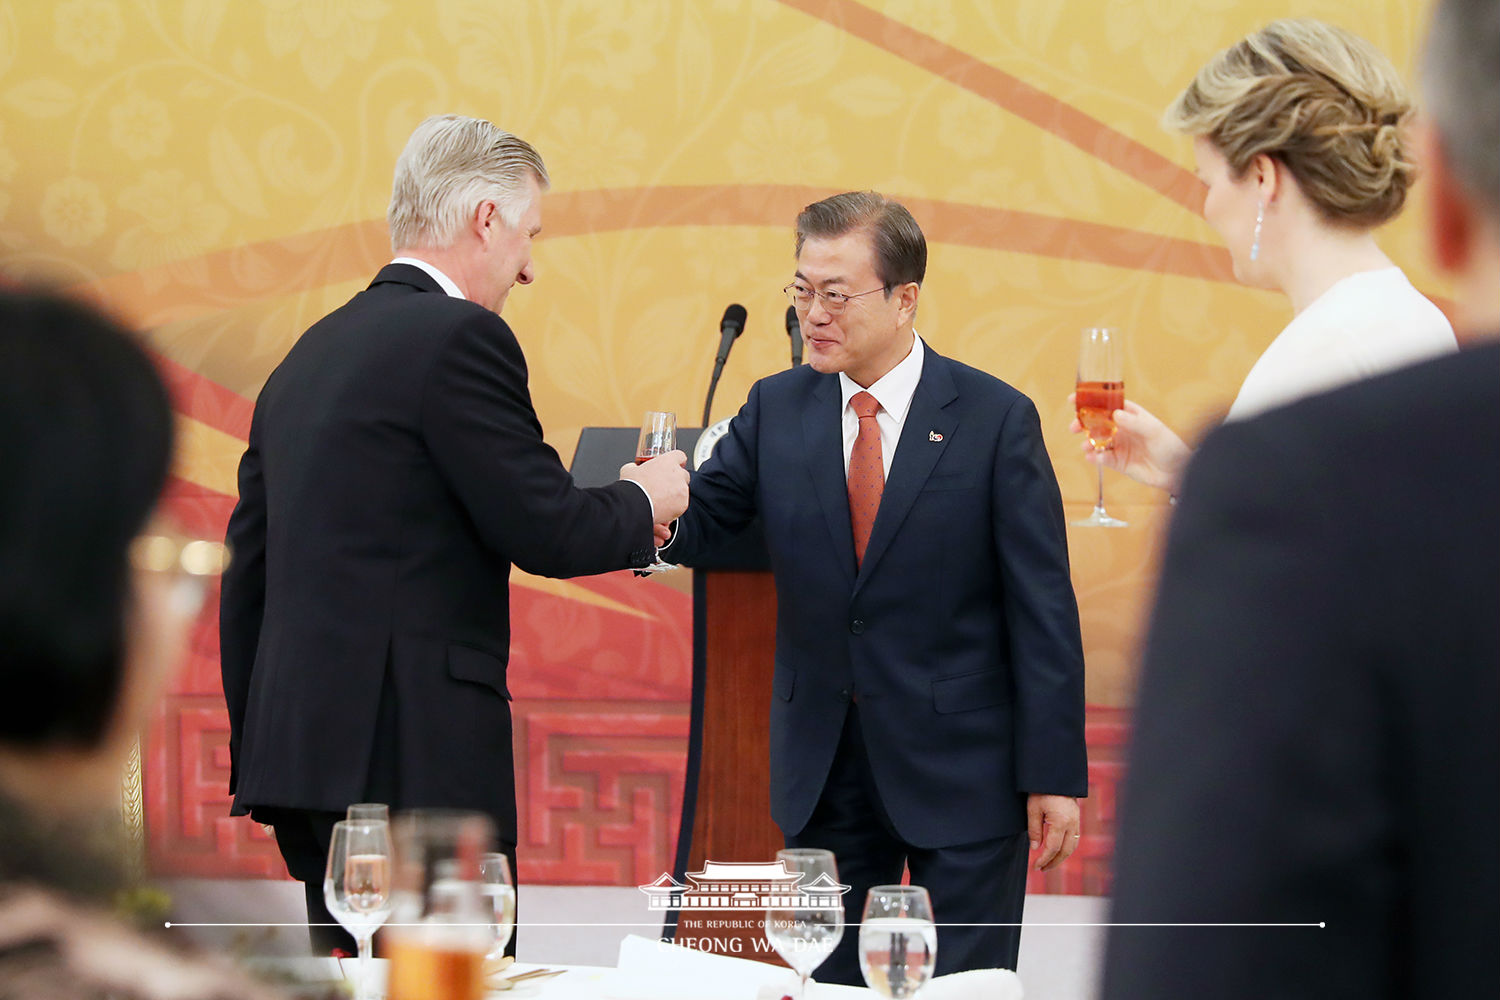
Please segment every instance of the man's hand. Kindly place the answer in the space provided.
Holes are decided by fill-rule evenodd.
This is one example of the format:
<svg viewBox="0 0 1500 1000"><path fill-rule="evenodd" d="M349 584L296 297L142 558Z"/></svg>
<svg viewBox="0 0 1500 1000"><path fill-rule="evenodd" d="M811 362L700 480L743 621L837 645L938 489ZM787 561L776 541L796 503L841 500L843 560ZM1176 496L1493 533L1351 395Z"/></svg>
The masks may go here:
<svg viewBox="0 0 1500 1000"><path fill-rule="evenodd" d="M621 467L620 478L634 481L644 488L651 500L655 524L668 525L686 510L689 499L689 475L685 467L687 458L684 452L675 450L651 459L640 465L628 464Z"/></svg>
<svg viewBox="0 0 1500 1000"><path fill-rule="evenodd" d="M1071 797L1043 794L1030 794L1027 799L1028 831L1031 850L1041 849L1034 866L1039 871L1046 871L1058 865L1074 852L1079 842L1080 830L1080 814L1077 800Z"/></svg>
<svg viewBox="0 0 1500 1000"><path fill-rule="evenodd" d="M1086 439L1083 444L1086 460L1119 471L1142 483L1175 493L1191 452L1182 439L1158 418L1136 403L1126 400L1122 408L1114 412L1116 432L1110 447L1102 451L1095 451ZM1076 415L1068 428L1072 433L1081 434L1084 430ZM1067 398L1070 407L1076 406L1074 393Z"/></svg>

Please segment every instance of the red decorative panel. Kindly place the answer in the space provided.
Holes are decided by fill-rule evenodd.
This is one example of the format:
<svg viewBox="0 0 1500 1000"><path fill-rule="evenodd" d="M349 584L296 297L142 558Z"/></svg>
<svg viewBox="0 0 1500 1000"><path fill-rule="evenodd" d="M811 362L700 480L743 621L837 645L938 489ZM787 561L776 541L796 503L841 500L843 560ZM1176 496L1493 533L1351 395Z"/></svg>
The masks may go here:
<svg viewBox="0 0 1500 1000"><path fill-rule="evenodd" d="M635 614L513 587L510 686L516 700L513 706L520 827L518 853L521 879L540 884L633 885L652 880L671 866L683 801L691 683L691 598L675 590L619 572L582 581L592 593L635 610Z"/></svg>
<svg viewBox="0 0 1500 1000"><path fill-rule="evenodd" d="M520 818L520 877L531 883L631 886L650 882L672 866L682 808L691 677L691 599L671 588L618 573L578 581L580 600L513 586L511 677L514 702L516 770ZM154 873L166 876L281 878L286 874L272 839L248 819L228 817L228 727L219 674L216 600L211 600L193 634L188 662L155 716L145 749L144 772L149 864ZM1084 837L1072 859L1053 873L1031 873L1028 891L1104 895L1109 891L1117 786L1122 773L1129 715L1124 709L1088 709L1090 796L1082 803ZM165 505L186 531L221 538L233 499L175 480Z"/></svg>
<svg viewBox="0 0 1500 1000"><path fill-rule="evenodd" d="M243 877L285 877L285 870L272 838L247 818L230 818L228 728L218 662L217 594L212 594L193 632L187 661L155 714L144 748L143 776L147 825L147 856L151 872L162 876ZM207 537L222 537L234 499L174 479L163 502L166 509L185 531Z"/></svg>
<svg viewBox="0 0 1500 1000"><path fill-rule="evenodd" d="M1081 822L1082 836L1076 851L1064 864L1046 873L1032 871L1028 876L1027 892L1108 896L1111 882L1111 864L1115 833L1117 792L1124 768L1124 755L1129 741L1129 710L1088 706L1086 720L1086 737L1088 749L1089 796L1081 802Z"/></svg>
<svg viewBox="0 0 1500 1000"><path fill-rule="evenodd" d="M687 704L607 702L520 702L515 705L518 795L522 804L518 855L522 880L537 883L593 885L636 885L651 881L671 867L682 808L689 723Z"/></svg>

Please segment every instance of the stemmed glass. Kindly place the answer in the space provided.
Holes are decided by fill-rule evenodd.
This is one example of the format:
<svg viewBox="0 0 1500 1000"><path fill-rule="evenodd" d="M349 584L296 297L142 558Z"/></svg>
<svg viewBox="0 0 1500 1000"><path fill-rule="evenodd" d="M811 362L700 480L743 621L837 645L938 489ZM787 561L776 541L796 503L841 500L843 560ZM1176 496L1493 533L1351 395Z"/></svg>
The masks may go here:
<svg viewBox="0 0 1500 1000"><path fill-rule="evenodd" d="M1075 401L1078 419L1084 428L1091 446L1097 452L1111 448L1116 429L1113 413L1124 404L1123 359L1123 342L1119 329L1107 327L1089 327L1082 331L1076 382ZM1087 517L1071 522L1075 526L1123 527L1129 522L1110 516L1105 509L1103 487L1103 465L1097 465L1098 489L1095 506Z"/></svg>
<svg viewBox="0 0 1500 1000"><path fill-rule="evenodd" d="M480 858L480 891L486 902L486 915L493 915L492 926L495 941L486 956L491 962L502 958L514 931L516 898L508 857L502 853L485 853Z"/></svg>
<svg viewBox="0 0 1500 1000"><path fill-rule="evenodd" d="M356 803L348 806L346 812L346 820L372 820L389 821L389 806L382 803Z"/></svg>
<svg viewBox="0 0 1500 1000"><path fill-rule="evenodd" d="M356 940L358 948L358 975L356 987L356 1000L369 998L368 974L372 940L375 931L387 920L392 908L392 863L389 827L387 821L361 819L338 821L333 829L324 883L325 903L329 911Z"/></svg>
<svg viewBox="0 0 1500 1000"><path fill-rule="evenodd" d="M834 855L829 850L794 848L777 851L777 859L788 873L801 873L803 877L794 888L794 895L778 900L778 904L767 909L765 926L767 939L777 953L799 977L798 1000L805 996L807 984L813 971L825 961L840 941L844 928L844 912Z"/></svg>
<svg viewBox="0 0 1500 1000"><path fill-rule="evenodd" d="M675 436L676 426L675 413L666 411L648 411L644 417L634 460L637 465L674 450L676 446ZM639 568L638 572L648 573L661 572L678 568L674 565L663 561L658 554L650 564Z"/></svg>
<svg viewBox="0 0 1500 1000"><path fill-rule="evenodd" d="M393 920L384 937L389 958L388 992L391 997L421 997L430 1000L480 1000L484 993L483 961L493 941L493 910L486 915L479 870L481 856L494 848L493 822L480 813L424 809L399 815L393 824L396 853Z"/></svg>
<svg viewBox="0 0 1500 1000"><path fill-rule="evenodd" d="M882 885L871 888L868 894L859 934L859 958L862 974L869 987L880 995L898 1000L915 997L932 976L935 963L937 936L930 899L926 889L920 886Z"/></svg>

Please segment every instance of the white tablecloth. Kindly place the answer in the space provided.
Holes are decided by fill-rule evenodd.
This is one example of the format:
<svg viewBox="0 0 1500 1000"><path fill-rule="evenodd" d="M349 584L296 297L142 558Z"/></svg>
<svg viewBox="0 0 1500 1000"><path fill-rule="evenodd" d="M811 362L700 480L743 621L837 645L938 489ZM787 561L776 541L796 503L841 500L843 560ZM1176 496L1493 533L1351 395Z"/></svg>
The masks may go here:
<svg viewBox="0 0 1500 1000"><path fill-rule="evenodd" d="M512 990L492 992L491 997L513 1000L776 1000L795 991L796 976L785 967L678 947L631 934L622 941L617 968L553 965L546 968L566 970L559 976L516 983ZM1004 970L985 970L935 977L921 993L921 1000L1022 1000L1021 984L1015 974ZM358 960L310 958L263 963L283 977L290 976L305 982L351 980L357 974ZM814 979L805 1000L871 1000L878 995L868 989L818 983ZM369 963L375 995L384 997L387 961L373 958ZM507 971L511 976L543 967L531 963L516 963Z"/></svg>

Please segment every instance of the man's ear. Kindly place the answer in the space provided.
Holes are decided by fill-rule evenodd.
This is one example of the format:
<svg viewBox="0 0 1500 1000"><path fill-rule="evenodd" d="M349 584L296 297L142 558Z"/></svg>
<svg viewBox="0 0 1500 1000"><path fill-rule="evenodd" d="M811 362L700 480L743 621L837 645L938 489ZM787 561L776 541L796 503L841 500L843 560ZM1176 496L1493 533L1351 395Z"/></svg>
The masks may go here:
<svg viewBox="0 0 1500 1000"><path fill-rule="evenodd" d="M496 227L501 223L498 206L494 201L484 200L477 204L471 221L471 227L474 234L482 243L486 243L495 233Z"/></svg>
<svg viewBox="0 0 1500 1000"><path fill-rule="evenodd" d="M1428 121L1419 124L1417 131L1418 154L1428 201L1426 225L1429 248L1438 266L1446 272L1459 272L1467 265L1474 236L1467 195L1452 173L1448 156L1436 131Z"/></svg>
<svg viewBox="0 0 1500 1000"><path fill-rule="evenodd" d="M909 322L915 314L920 292L920 286L914 282L909 282L898 287L894 292L902 322Z"/></svg>

